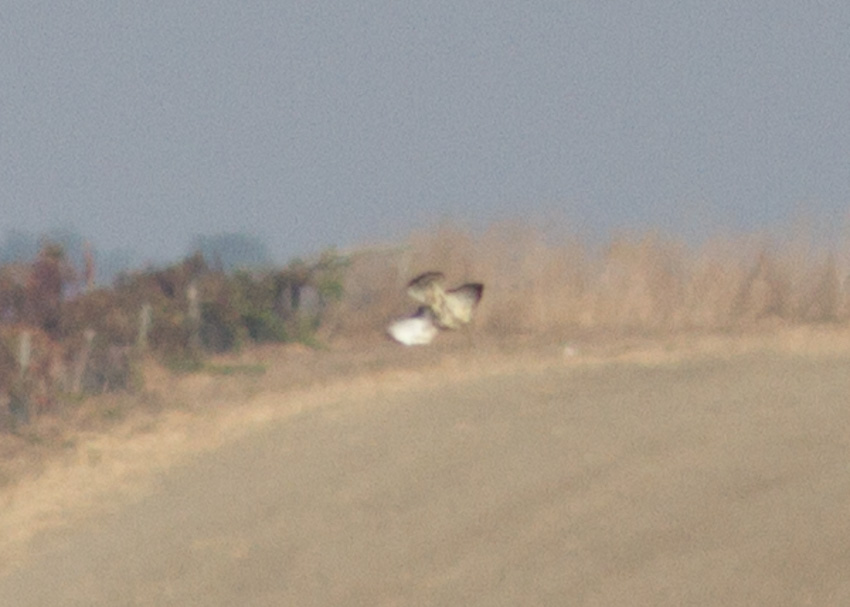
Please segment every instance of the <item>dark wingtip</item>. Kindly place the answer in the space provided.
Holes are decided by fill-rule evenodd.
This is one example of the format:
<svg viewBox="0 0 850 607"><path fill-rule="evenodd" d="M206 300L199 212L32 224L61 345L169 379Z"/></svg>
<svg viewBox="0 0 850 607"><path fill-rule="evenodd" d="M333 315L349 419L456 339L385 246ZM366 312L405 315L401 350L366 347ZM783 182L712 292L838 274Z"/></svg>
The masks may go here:
<svg viewBox="0 0 850 607"><path fill-rule="evenodd" d="M483 295L484 288L484 284L480 283L466 283L455 289L453 289L449 292L470 291L474 294L475 303L477 304L481 299Z"/></svg>

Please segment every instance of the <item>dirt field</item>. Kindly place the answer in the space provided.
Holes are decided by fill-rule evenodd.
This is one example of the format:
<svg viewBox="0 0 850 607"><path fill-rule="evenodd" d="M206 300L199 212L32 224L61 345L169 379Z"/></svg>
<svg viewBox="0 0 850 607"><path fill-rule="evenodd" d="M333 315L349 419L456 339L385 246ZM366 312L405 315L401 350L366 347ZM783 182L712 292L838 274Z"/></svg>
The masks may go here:
<svg viewBox="0 0 850 607"><path fill-rule="evenodd" d="M275 385L275 365L251 389L230 393L212 380L189 378L182 385L183 392L218 394L214 409L182 408L147 429L90 436L71 456L5 492L0 520L0 593L4 604L20 606L311 605L850 605L850 349L843 340L788 334L780 339L747 343L722 339L595 352L551 346L496 353L387 349L379 356L300 388ZM317 362L290 357L275 364L314 366ZM243 403L218 406L238 394Z"/></svg>

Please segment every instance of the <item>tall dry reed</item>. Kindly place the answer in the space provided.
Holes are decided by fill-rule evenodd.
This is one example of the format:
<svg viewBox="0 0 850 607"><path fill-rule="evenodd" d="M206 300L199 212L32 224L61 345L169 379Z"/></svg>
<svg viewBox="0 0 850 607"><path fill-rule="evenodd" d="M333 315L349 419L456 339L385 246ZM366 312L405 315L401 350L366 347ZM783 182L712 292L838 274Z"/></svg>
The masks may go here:
<svg viewBox="0 0 850 607"><path fill-rule="evenodd" d="M520 334L565 335L575 331L667 332L685 330L728 330L774 323L842 323L850 317L847 268L835 251L820 249L793 239L752 235L711 239L697 248L657 233L615 235L605 246L591 248L570 234L558 240L521 221L496 224L477 236L448 224L430 231L412 234L406 243L393 247L365 248L352 255L345 286L346 295L336 313L336 332L349 335L380 331L389 319L411 312L414 306L404 295L405 282L423 271L444 271L450 284L471 280L484 282L486 286L475 329L496 335Z"/></svg>

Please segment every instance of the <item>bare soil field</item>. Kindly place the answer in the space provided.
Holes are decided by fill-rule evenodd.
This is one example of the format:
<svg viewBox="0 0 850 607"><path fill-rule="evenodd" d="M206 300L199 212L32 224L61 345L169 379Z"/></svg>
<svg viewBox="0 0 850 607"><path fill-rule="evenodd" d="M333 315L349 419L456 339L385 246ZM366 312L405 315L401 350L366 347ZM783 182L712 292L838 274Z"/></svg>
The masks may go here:
<svg viewBox="0 0 850 607"><path fill-rule="evenodd" d="M23 472L0 491L0 596L8 605L200 605L849 605L850 589L850 336L845 331L800 329L753 335L520 344L480 343L472 350L451 339L434 349L402 349L389 344L337 345L328 353L289 348L250 351L229 364L264 365L265 374L202 374L175 378L151 368L147 382L159 400L154 413L130 414L106 428L93 427L40 465L38 474Z"/></svg>

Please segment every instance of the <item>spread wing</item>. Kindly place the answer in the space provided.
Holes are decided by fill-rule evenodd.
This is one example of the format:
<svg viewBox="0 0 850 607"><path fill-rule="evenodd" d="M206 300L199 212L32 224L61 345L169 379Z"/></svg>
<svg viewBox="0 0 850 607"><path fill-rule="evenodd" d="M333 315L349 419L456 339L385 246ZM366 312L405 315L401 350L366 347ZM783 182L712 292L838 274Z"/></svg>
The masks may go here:
<svg viewBox="0 0 850 607"><path fill-rule="evenodd" d="M483 285L479 283L469 283L461 286L446 293L444 307L439 311L441 312L438 316L438 321L447 328L459 328L459 326L467 324L471 322L474 310L479 302L483 294Z"/></svg>
<svg viewBox="0 0 850 607"><path fill-rule="evenodd" d="M446 292L443 287L444 275L440 272L431 271L417 276L407 285L407 294L422 305L415 316L392 323L388 329L389 334L397 341L409 345L430 343L439 329L458 329L471 322L473 313L483 294L484 285L480 283L468 283Z"/></svg>
<svg viewBox="0 0 850 607"><path fill-rule="evenodd" d="M407 285L407 294L414 300L429 306L435 299L434 295L435 291L442 289L441 284L444 279L444 275L440 272L427 272L415 278Z"/></svg>
<svg viewBox="0 0 850 607"><path fill-rule="evenodd" d="M483 295L484 285L480 283L469 283L448 291L448 295L457 300L473 308L479 303Z"/></svg>

